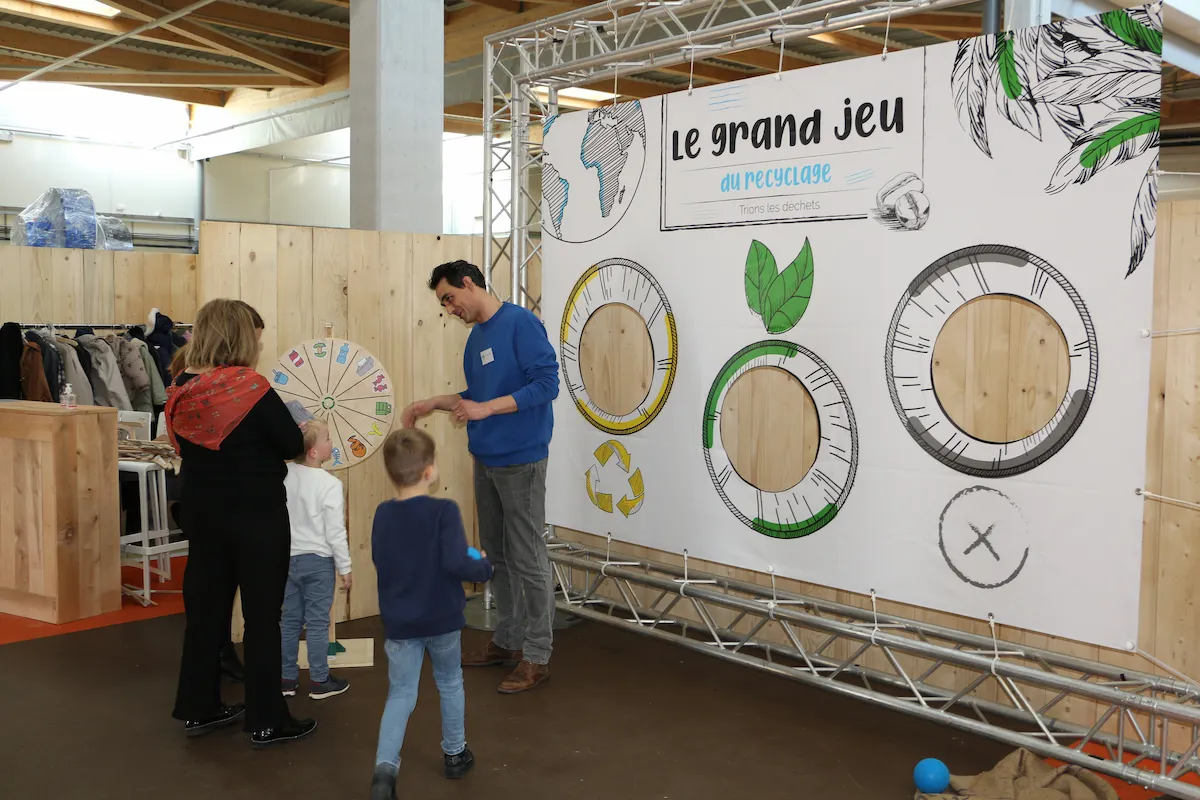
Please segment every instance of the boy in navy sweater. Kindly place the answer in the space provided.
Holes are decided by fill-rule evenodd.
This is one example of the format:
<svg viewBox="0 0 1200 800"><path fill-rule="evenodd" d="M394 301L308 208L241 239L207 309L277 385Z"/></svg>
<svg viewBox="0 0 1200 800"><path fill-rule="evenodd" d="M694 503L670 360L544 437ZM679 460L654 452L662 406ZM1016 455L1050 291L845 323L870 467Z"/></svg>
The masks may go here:
<svg viewBox="0 0 1200 800"><path fill-rule="evenodd" d="M465 626L463 581L484 582L490 579L494 570L484 554L472 551L467 545L460 510L452 500L430 497L430 486L438 480L434 443L427 433L413 428L391 432L383 446L383 461L396 491L396 499L382 503L376 510L372 533L372 556L376 568L380 609L386 636L385 649L389 664L389 692L381 723L371 794L372 800L392 800L407 723L417 699L420 674L425 652L429 654L441 702L444 771L447 778L461 778L471 769L474 759L465 742L465 700L461 664L461 630Z"/></svg>

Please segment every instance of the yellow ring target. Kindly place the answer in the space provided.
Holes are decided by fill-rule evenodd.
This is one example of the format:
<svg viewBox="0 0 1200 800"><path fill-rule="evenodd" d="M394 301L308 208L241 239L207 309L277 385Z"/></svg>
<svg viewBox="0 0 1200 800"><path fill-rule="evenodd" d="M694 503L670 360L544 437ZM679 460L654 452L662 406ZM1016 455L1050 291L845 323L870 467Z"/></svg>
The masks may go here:
<svg viewBox="0 0 1200 800"><path fill-rule="evenodd" d="M611 435L628 435L641 430L651 423L665 405L675 378L678 364L678 343L675 319L664 291L655 278L642 266L625 258L610 258L590 267L578 280L568 296L560 327L560 357L567 388L578 410L597 429ZM579 358L582 334L588 320L601 308L610 304L623 304L642 317L649 333L654 361L654 369L649 389L644 399L634 410L624 414L614 414L601 409L589 395L584 382Z"/></svg>

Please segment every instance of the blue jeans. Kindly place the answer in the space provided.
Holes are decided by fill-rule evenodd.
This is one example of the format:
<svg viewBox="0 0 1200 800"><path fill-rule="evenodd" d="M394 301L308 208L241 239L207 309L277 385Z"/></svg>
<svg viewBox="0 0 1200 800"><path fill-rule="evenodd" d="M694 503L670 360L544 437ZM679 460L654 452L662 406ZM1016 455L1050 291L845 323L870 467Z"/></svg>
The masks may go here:
<svg viewBox="0 0 1200 800"><path fill-rule="evenodd" d="M425 652L429 653L440 699L442 727L442 751L448 755L458 755L466 749L465 734L465 694L462 677L461 658L461 631L422 639L386 640L384 647L388 659L389 691L381 721L376 764L389 764L398 768L400 763L399 755L405 735L408 719L416 705L421 670Z"/></svg>
<svg viewBox="0 0 1200 800"><path fill-rule="evenodd" d="M336 580L334 559L313 554L291 556L281 621L282 647L282 679L295 681L299 678L298 653L301 629L307 626L307 646L310 680L315 683L324 683L328 678L328 634Z"/></svg>

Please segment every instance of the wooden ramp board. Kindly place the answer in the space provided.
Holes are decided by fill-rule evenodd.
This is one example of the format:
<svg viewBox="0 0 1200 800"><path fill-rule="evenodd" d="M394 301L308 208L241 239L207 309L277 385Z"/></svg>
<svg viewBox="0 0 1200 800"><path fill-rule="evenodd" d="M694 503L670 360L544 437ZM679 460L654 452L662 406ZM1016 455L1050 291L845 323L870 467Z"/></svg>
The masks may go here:
<svg viewBox="0 0 1200 800"><path fill-rule="evenodd" d="M365 638L363 639L342 639L337 641L345 650L329 657L329 664L331 668L346 668L369 667L374 666L374 639ZM305 670L309 669L307 654L306 641L301 640L298 657L298 665L300 669Z"/></svg>

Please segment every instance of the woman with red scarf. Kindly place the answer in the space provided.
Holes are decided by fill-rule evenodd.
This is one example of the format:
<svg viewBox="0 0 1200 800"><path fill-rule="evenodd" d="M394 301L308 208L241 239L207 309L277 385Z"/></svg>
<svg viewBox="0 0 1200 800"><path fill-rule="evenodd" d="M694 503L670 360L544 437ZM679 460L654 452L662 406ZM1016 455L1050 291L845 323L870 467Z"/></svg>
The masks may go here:
<svg viewBox="0 0 1200 800"><path fill-rule="evenodd" d="M197 312L187 356L188 369L173 382L166 408L168 434L183 460L182 524L189 541L189 560L184 580L186 628L174 717L184 722L187 736L200 735L242 720L254 748L303 739L315 732L316 721L293 719L282 695L280 620L290 558L290 532L285 490L286 462L303 451L303 433L267 380L253 369L259 355L252 308L239 301L214 299ZM227 643L232 602L239 587L245 624L245 704L223 705L220 695L220 650Z"/></svg>

